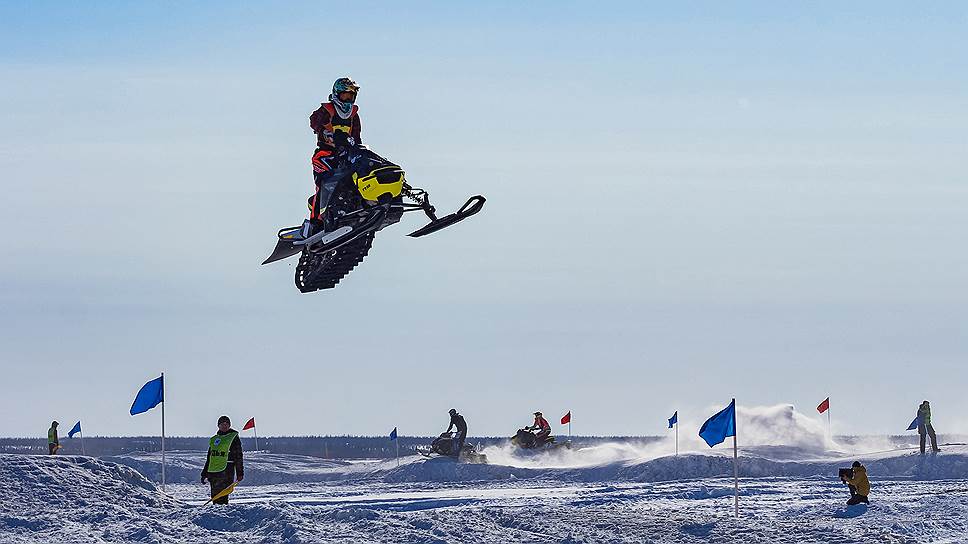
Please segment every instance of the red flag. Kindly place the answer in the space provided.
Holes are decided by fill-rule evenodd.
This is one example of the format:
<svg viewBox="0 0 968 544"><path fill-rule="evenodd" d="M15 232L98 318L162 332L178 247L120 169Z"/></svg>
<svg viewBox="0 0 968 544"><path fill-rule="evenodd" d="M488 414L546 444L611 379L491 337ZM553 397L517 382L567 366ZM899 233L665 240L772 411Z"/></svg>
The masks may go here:
<svg viewBox="0 0 968 544"><path fill-rule="evenodd" d="M822 414L822 413L826 412L829 408L829 397L819 404L817 408L818 412Z"/></svg>
<svg viewBox="0 0 968 544"><path fill-rule="evenodd" d="M571 413L570 411L564 415L561 419L561 423L562 425L570 423L571 419Z"/></svg>
<svg viewBox="0 0 968 544"><path fill-rule="evenodd" d="M255 427L255 421L254 417L248 420L243 427L242 430L247 430Z"/></svg>

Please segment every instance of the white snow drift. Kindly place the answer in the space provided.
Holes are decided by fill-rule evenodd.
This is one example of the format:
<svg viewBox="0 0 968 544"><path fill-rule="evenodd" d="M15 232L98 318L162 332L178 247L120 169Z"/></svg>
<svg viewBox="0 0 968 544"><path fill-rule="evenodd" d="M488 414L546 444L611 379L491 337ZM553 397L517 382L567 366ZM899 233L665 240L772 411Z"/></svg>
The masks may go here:
<svg viewBox="0 0 968 544"><path fill-rule="evenodd" d="M968 447L948 447L939 455L918 456L907 449L862 457L873 479L872 507L845 508L846 490L836 478L836 469L855 459L842 453L804 455L800 447L766 446L745 449L741 461L741 518L731 518L731 460L725 450L648 458L633 444L617 444L540 456L523 456L514 467L506 464L472 465L411 456L400 461L354 463L258 452L247 455L246 478L227 507L202 506L208 489L197 481L204 452L170 452L168 496L141 474L157 475L159 457L150 453L105 459L0 455L0 542L361 542L597 542L601 541L714 542L838 542L959 540L968 530Z"/></svg>

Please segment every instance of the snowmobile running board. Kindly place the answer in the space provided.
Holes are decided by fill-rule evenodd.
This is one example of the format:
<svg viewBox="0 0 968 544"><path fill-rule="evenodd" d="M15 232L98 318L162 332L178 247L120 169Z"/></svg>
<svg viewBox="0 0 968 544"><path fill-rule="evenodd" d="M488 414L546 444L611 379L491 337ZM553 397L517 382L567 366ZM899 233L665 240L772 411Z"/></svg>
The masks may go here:
<svg viewBox="0 0 968 544"><path fill-rule="evenodd" d="M486 200L483 196L477 195L468 199L466 203L456 212L441 218L436 218L433 207L424 208L424 211L431 220L431 222L409 234L410 237L421 237L436 232L459 222L481 211Z"/></svg>
<svg viewBox="0 0 968 544"><path fill-rule="evenodd" d="M278 235L279 239L275 248L271 255L262 263L263 265L287 258L302 252L304 248L308 247L313 251L318 251L322 252L335 250L369 232L375 230L382 225L388 211L388 207L384 205L377 209L373 215L355 229L349 226L344 226L329 232L321 232L306 238L299 238L302 227L292 227L280 230Z"/></svg>

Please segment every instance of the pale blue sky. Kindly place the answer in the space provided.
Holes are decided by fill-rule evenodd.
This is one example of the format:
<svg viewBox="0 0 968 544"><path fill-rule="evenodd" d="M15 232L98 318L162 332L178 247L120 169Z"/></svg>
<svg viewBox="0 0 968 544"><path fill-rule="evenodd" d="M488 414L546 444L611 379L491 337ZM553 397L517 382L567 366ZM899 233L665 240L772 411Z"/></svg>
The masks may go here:
<svg viewBox="0 0 968 544"><path fill-rule="evenodd" d="M774 3L590 3L585 2L421 3L97 3L1 2L0 7L0 326L0 435L42 434L50 420L83 420L87 435L157 433L155 415L126 415L138 386L166 371L170 434L207 434L221 412L239 421L255 414L265 434L381 434L398 425L402 434L438 433L452 405L466 414L473 434L509 434L537 409L553 415L574 410L576 432L591 434L659 434L675 408L686 421L714 405L792 403L807 413L828 394L841 432L902 432L922 398L931 398L939 431L968 431L966 304L968 300L966 133L968 122L968 6L962 3L829 3L779 7ZM343 74L359 80L365 142L405 167L412 183L429 189L440 209L454 209L473 193L489 197L482 215L419 241L404 237L418 220L379 233L369 258L334 291L301 296L292 285L292 263L260 267L279 227L301 222L311 182L309 159L314 143L306 118Z"/></svg>

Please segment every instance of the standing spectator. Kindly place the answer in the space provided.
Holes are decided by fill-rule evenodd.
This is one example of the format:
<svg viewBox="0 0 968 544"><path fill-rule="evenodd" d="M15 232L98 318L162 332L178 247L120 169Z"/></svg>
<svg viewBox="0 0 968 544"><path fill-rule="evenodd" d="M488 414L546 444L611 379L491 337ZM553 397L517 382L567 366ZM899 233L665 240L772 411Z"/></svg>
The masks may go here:
<svg viewBox="0 0 968 544"><path fill-rule="evenodd" d="M925 400L920 405L918 411L918 430L920 438L920 453L924 455L926 444L926 435L930 437L932 446L932 451L936 452L940 451L937 445L937 439L935 431L931 423L931 411L929 401Z"/></svg>
<svg viewBox="0 0 968 544"><path fill-rule="evenodd" d="M55 455L57 451L60 448L59 441L57 432L58 422L53 420L51 426L48 431L48 439L49 455Z"/></svg>
<svg viewBox="0 0 968 544"><path fill-rule="evenodd" d="M214 497L227 488L235 481L242 482L244 473L243 468L243 455L241 442L238 432L231 428L230 417L222 415L218 420L218 429L217 434L211 437L206 462L201 473L201 482L205 483L207 479L211 486L211 496ZM228 504L228 495L212 501L215 504Z"/></svg>

